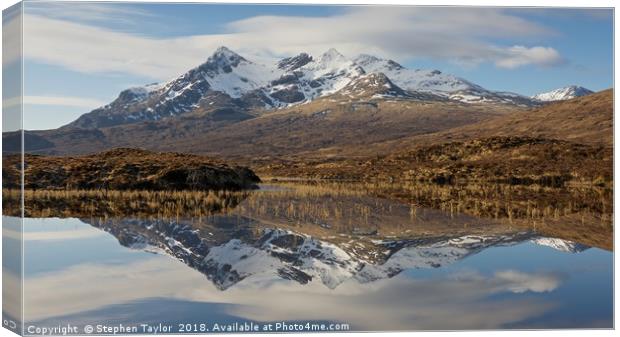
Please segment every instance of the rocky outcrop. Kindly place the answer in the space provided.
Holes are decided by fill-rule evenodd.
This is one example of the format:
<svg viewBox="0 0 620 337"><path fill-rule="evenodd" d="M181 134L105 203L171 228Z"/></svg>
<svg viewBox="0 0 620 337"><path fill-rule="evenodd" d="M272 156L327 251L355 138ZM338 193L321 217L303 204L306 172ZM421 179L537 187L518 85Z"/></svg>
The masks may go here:
<svg viewBox="0 0 620 337"><path fill-rule="evenodd" d="M252 188L261 180L247 167L233 166L202 156L177 153L158 153L137 149L119 148L113 150L80 157L62 157L26 155L24 159L25 169L25 189L99 189L122 190L236 190ZM3 177L19 176L19 154L4 157ZM8 186L4 188L19 188L19 186ZM20 181L17 179L8 179L8 181Z"/></svg>

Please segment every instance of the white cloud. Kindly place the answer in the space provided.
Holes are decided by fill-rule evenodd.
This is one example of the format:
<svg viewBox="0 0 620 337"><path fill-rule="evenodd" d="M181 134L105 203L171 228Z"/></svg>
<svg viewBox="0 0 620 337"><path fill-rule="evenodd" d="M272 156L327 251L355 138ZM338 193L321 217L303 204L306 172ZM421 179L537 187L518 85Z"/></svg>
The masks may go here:
<svg viewBox="0 0 620 337"><path fill-rule="evenodd" d="M223 34L190 36L171 38L157 38L127 33L65 20L56 16L27 13L24 22L25 39L24 51L27 58L87 73L130 73L161 80L169 79L201 63L220 45L226 45L251 59L257 57L261 59L294 54L305 51L316 55L334 46L347 56L354 56L359 53L371 53L394 58L400 61L418 58L432 58L471 64L488 62L504 68L515 68L527 65L549 66L561 63L562 59L556 50L547 46L498 45L488 41L494 40L535 39L555 33L540 25L500 9L476 8L352 7L342 13L325 17L258 16L232 22L225 26ZM105 17L105 11L96 11L95 21Z"/></svg>
<svg viewBox="0 0 620 337"><path fill-rule="evenodd" d="M195 44L185 39L153 39L130 34L110 31L103 28L74 23L35 15L26 15L24 27L24 55L28 58L47 63L63 66L73 70L90 73L103 73L116 72L136 74L160 79L171 77L196 64L202 58L202 52L199 47L191 47Z"/></svg>
<svg viewBox="0 0 620 337"><path fill-rule="evenodd" d="M26 5L26 13L46 16L51 18L66 19L73 21L88 23L98 23L133 26L140 25L136 18L143 17L156 17L152 13L133 6L122 3L111 4L99 3L90 3L86 2L77 4L73 2L41 2L33 5L31 4Z"/></svg>
<svg viewBox="0 0 620 337"><path fill-rule="evenodd" d="M23 96L23 105L41 105L54 106L75 107L80 108L91 109L107 104L100 100L88 98L65 96L29 96ZM6 109L19 106L22 102L21 97L12 97L3 100L3 107Z"/></svg>
<svg viewBox="0 0 620 337"><path fill-rule="evenodd" d="M107 104L104 102L96 99L76 97L64 96L24 96L24 104L39 105L49 105L60 106L77 107L81 108L90 109L98 107Z"/></svg>
<svg viewBox="0 0 620 337"><path fill-rule="evenodd" d="M502 283L502 286L512 292L517 293L521 293L529 291L536 292L549 292L554 290L561 284L561 279L558 275L552 274L528 274L513 270L499 271L495 274L495 278Z"/></svg>
<svg viewBox="0 0 620 337"><path fill-rule="evenodd" d="M143 303L152 298L164 298L207 303L222 303L226 314L257 321L287 321L330 320L349 323L355 329L363 330L446 329L467 329L498 328L504 325L540 315L552 309L554 305L542 297L493 299L493 295L515 291L514 285L540 279L542 275L512 272L519 275L517 282L510 277L486 276L475 273L466 277L438 279L417 279L401 276L363 284L353 280L343 283L335 290L327 288L319 281L303 285L287 280L274 281L246 279L226 291L217 290L204 276L168 256L154 255L147 259L125 264L81 264L54 272L27 276L25 280L26 296L26 316L31 320L45 319L105 308L115 304ZM554 287L536 285L525 289L535 292L552 291ZM562 283L557 279L555 287Z"/></svg>
<svg viewBox="0 0 620 337"><path fill-rule="evenodd" d="M494 63L499 67L513 69L524 65L533 64L544 66L553 66L564 62L564 60L555 49L547 47L535 47L529 48L522 46L514 46L507 49L505 57L498 60Z"/></svg>
<svg viewBox="0 0 620 337"><path fill-rule="evenodd" d="M3 67L6 67L10 64L19 60L22 55L22 50L21 29L22 23L21 6L14 5L13 7L7 8L3 14L3 26L2 35L3 43L2 54L3 62L2 60Z"/></svg>
<svg viewBox="0 0 620 337"><path fill-rule="evenodd" d="M19 97L12 97L4 99L3 100L3 108L6 109L12 108L16 107L20 105L22 100L21 101L21 96L17 96Z"/></svg>

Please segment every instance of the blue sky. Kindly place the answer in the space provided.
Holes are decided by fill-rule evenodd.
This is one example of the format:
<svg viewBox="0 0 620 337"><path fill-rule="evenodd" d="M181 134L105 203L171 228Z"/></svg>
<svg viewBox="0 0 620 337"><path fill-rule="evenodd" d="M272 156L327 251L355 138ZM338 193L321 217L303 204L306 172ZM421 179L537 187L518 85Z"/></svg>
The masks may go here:
<svg viewBox="0 0 620 337"><path fill-rule="evenodd" d="M70 3L44 3L28 2L25 7L24 28L25 129L54 128L72 121L80 115L112 100L125 88L170 79L201 63L220 45L225 45L252 60L264 62L305 51L317 55L333 46L349 58L364 52L390 58L410 68L432 68L457 75L492 90L510 91L528 95L572 84L581 85L596 91L613 86L613 11L603 9L556 9L446 8L312 6L174 4ZM5 59L5 68L18 64Z"/></svg>

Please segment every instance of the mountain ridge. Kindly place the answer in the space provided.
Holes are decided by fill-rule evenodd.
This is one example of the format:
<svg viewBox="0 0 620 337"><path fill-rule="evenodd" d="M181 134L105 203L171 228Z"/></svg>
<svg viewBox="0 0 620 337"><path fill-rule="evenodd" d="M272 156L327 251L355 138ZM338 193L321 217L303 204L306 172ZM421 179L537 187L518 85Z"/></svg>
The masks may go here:
<svg viewBox="0 0 620 337"><path fill-rule="evenodd" d="M408 69L395 61L365 54L349 59L333 48L316 57L304 53L278 60L273 64L262 64L256 63L223 46L218 48L205 62L168 82L160 84L152 84L123 90L115 100L81 116L64 127L71 128L96 128L127 124L143 121L153 121L196 113L203 114L216 113L222 110L234 110L235 114L250 115L309 102L338 92L352 82L370 73L382 73L395 85L415 97L427 99L445 99L467 103L513 104L523 106L537 105L537 101L518 94L491 91L471 82L438 70Z"/></svg>

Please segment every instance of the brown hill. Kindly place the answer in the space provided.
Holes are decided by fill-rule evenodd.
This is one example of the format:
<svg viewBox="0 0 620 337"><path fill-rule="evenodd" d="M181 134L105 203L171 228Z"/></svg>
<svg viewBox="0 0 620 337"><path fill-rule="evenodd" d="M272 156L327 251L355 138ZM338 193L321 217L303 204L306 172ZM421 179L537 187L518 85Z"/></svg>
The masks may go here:
<svg viewBox="0 0 620 337"><path fill-rule="evenodd" d="M461 142L457 141L425 146L418 146L408 150L396 152L388 155L363 159L317 159L302 161L291 161L273 162L257 168L260 175L339 179L366 180L370 179L409 180L429 182L442 184L463 181L479 181L520 185L540 184L550 186L560 186L569 181L580 181L599 184L605 184L613 180L613 170L612 149L608 147L579 144L564 141L539 138L517 137L492 137Z"/></svg>
<svg viewBox="0 0 620 337"><path fill-rule="evenodd" d="M269 158L296 155L303 157L307 153L315 153L320 156L332 150L348 146L364 146L411 136L432 133L477 122L520 110L515 107L418 100L410 97L404 98L361 99L326 97L310 103L276 111L245 120L228 123L217 123L199 116L188 116L165 119L157 122L146 122L95 129L78 129L64 128L55 130L27 132L29 139L38 139L35 147L26 144L26 149L36 153L61 155L90 153L117 147L137 147L157 151L188 152L228 158ZM5 134L5 143L11 135Z"/></svg>

